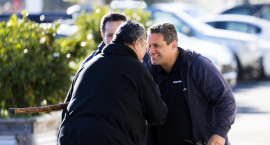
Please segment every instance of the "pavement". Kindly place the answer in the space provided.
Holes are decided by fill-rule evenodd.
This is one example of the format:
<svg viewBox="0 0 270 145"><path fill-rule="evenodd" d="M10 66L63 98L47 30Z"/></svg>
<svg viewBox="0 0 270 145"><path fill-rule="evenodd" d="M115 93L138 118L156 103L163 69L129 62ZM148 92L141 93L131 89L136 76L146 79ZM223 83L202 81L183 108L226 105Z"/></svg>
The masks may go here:
<svg viewBox="0 0 270 145"><path fill-rule="evenodd" d="M270 81L265 81L252 84L241 84L233 90L235 95L237 106L237 113L235 122L232 127L228 135L230 141L232 145L270 145Z"/></svg>

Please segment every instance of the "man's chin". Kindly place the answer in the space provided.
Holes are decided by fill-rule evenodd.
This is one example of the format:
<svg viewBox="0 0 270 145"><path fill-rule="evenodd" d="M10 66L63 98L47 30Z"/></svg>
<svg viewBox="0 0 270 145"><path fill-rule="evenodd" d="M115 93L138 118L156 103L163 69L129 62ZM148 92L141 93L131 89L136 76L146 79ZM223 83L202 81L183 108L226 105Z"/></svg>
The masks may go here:
<svg viewBox="0 0 270 145"><path fill-rule="evenodd" d="M158 64L155 60L154 62L151 58L151 64L154 65L158 65Z"/></svg>

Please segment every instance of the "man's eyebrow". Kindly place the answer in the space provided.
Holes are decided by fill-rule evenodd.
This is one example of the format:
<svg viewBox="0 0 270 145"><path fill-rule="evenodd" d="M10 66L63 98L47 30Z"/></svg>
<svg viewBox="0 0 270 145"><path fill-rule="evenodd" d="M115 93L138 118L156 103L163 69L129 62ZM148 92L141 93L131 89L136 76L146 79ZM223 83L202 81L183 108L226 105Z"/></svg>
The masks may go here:
<svg viewBox="0 0 270 145"><path fill-rule="evenodd" d="M158 43L152 43L152 45L161 45Z"/></svg>

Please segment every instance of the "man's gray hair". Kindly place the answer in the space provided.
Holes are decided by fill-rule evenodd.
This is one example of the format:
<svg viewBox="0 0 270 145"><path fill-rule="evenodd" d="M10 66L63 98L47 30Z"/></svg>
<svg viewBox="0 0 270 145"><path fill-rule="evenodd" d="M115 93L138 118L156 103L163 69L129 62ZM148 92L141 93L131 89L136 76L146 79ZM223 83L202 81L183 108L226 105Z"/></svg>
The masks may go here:
<svg viewBox="0 0 270 145"><path fill-rule="evenodd" d="M159 24L152 25L148 30L148 35L152 33L159 33L163 34L164 40L164 42L165 40L167 45L168 45L175 40L178 41L177 33L176 29L174 25L169 23L157 23Z"/></svg>
<svg viewBox="0 0 270 145"><path fill-rule="evenodd" d="M138 38L143 39L144 39L146 34L145 35L145 30L144 26L140 23L136 21L132 20L128 20L120 25L120 26L116 31L114 36L112 40L113 43L117 43L126 44L132 45Z"/></svg>

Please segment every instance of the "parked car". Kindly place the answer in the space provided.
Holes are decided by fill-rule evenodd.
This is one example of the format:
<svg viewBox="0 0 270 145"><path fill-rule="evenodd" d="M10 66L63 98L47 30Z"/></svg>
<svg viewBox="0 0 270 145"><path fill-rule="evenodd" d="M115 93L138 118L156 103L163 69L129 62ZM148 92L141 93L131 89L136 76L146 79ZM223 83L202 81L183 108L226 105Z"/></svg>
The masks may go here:
<svg viewBox="0 0 270 145"><path fill-rule="evenodd" d="M189 37L181 33L178 33L178 46L184 49L194 50L207 58L211 61L222 74L225 79L231 87L234 87L237 83L237 70L238 70L237 66L237 62L235 57L231 51L226 46L217 44L212 42L201 40L194 38Z"/></svg>
<svg viewBox="0 0 270 145"><path fill-rule="evenodd" d="M204 23L194 19L190 16L181 11L177 11L173 8L168 8L165 6L158 9L150 7L146 9L152 14L151 16L155 22L165 22L163 21L169 22L175 25L178 32L182 33L187 36L197 38L197 39L209 41L224 45L228 47L236 57L238 68L238 78L242 79L245 78L259 78L262 70L260 55L259 49L256 42L256 38L254 35L246 34L238 32L232 32L224 30L219 30L212 27Z"/></svg>
<svg viewBox="0 0 270 145"><path fill-rule="evenodd" d="M34 21L38 23L50 23L56 21L54 20L65 19L72 19L72 15L67 14L64 12L42 12L44 13L32 14L31 13L27 15L27 18L32 21ZM8 13L4 14L0 14L0 21L8 21L13 14L14 13ZM20 18L22 18L22 14L15 14Z"/></svg>
<svg viewBox="0 0 270 145"><path fill-rule="evenodd" d="M270 4L243 4L245 5L240 5L232 7L222 11L220 14L234 14L249 15L264 19L269 20L270 22Z"/></svg>
<svg viewBox="0 0 270 145"><path fill-rule="evenodd" d="M58 28L57 33L55 37L58 38L64 37L68 37L72 35L78 31L79 29L76 25L72 24L64 23L60 23L59 27ZM53 26L54 25L56 24L53 23L41 23L40 26L41 27L45 29L47 29Z"/></svg>
<svg viewBox="0 0 270 145"><path fill-rule="evenodd" d="M66 13L68 15L72 15L72 16L74 20L74 24L76 20L80 14L84 11L86 13L92 13L94 8L94 6L91 0L90 1L86 1L83 3L73 5L67 8Z"/></svg>
<svg viewBox="0 0 270 145"><path fill-rule="evenodd" d="M172 2L161 2L159 3L155 3L151 5L151 7L156 8L158 8L166 6L167 8L171 8L175 9L180 10L185 13L193 17L194 18L198 19L202 19L207 15L206 11L205 11L200 7L199 6L192 3L176 2L170 3Z"/></svg>
<svg viewBox="0 0 270 145"><path fill-rule="evenodd" d="M259 39L264 40L270 41L270 21L265 20L251 16L246 15L230 14L221 14L223 15L218 15L214 17L210 18L204 20L204 22L215 28L241 32L252 34L253 34L259 37Z"/></svg>
<svg viewBox="0 0 270 145"><path fill-rule="evenodd" d="M210 42L196 39L197 38L191 38L184 35L185 34L178 33L179 45L181 47L185 49L188 49L193 50L201 54L209 59L217 68L223 75L225 79L231 87L235 86L237 82L237 70L238 70L237 66L237 62L234 56L230 50L226 47L225 46ZM61 24L59 28L58 35L62 36L67 37L72 35L78 31L77 25L73 25ZM53 25L51 24L43 25L45 24L42 25L45 29L47 25L48 26Z"/></svg>
<svg viewBox="0 0 270 145"><path fill-rule="evenodd" d="M147 7L147 6L146 2L139 0L123 0L125 1L121 0L112 0L110 4L110 7L114 9L123 9L130 8L128 9L142 8L142 9Z"/></svg>
<svg viewBox="0 0 270 145"><path fill-rule="evenodd" d="M262 76L269 78L270 78L270 42L268 41L258 40L258 42L261 47L261 53L260 51L261 55L262 69L263 73L262 71Z"/></svg>
<svg viewBox="0 0 270 145"><path fill-rule="evenodd" d="M264 53L264 58L262 62L262 63L264 67L264 75L269 78L270 78L270 52L269 51L266 53Z"/></svg>
<svg viewBox="0 0 270 145"><path fill-rule="evenodd" d="M270 77L269 68L270 61L268 60L270 59L268 54L270 53L270 21L265 20L251 16L244 15L230 14L224 14L222 15L218 15L205 21L206 23L215 28L220 29L243 32L244 33L248 33L256 35L258 38L257 44L258 43L260 47L263 71L264 76L269 77Z"/></svg>

